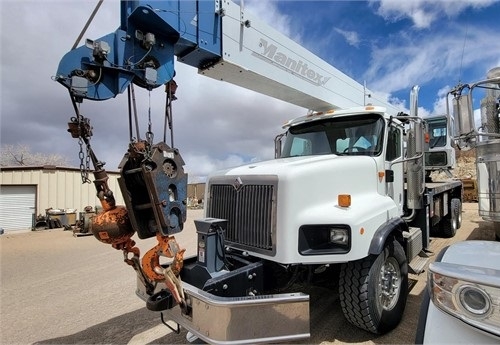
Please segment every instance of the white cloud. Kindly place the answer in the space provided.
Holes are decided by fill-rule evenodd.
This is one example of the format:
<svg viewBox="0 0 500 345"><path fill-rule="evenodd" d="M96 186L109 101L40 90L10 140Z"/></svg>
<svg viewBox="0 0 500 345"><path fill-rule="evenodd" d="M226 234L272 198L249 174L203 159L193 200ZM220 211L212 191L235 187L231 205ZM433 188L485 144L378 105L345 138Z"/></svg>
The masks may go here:
<svg viewBox="0 0 500 345"><path fill-rule="evenodd" d="M430 111L423 107L418 107L418 116L422 117L423 118L427 117L427 116L431 115Z"/></svg>
<svg viewBox="0 0 500 345"><path fill-rule="evenodd" d="M349 45L356 47L356 48L359 47L360 41L359 35L354 31L350 31L344 30L337 28L334 29L334 30L341 35L342 35Z"/></svg>
<svg viewBox="0 0 500 345"><path fill-rule="evenodd" d="M449 1L423 0L409 0L405 1L385 0L370 0L371 4L377 8L376 13L384 18L385 20L395 22L403 19L408 18L413 22L415 28L420 29L429 28L438 18L445 17L454 17L469 8L475 9L489 6L497 0L471 0Z"/></svg>
<svg viewBox="0 0 500 345"><path fill-rule="evenodd" d="M297 33L297 31L292 30L293 21L290 17L280 12L277 6L277 1L269 0L245 0L244 3L244 8L250 11L257 18L262 21L271 25L274 29L288 37L293 39L298 42L302 41L300 37Z"/></svg>
<svg viewBox="0 0 500 345"><path fill-rule="evenodd" d="M437 93L437 97L433 104L433 108L431 114L432 115L442 115L447 113L447 99L448 93L451 89L451 86L447 85L439 89Z"/></svg>
<svg viewBox="0 0 500 345"><path fill-rule="evenodd" d="M404 40L399 40L397 44L391 44L380 47L374 47L372 53L372 59L370 66L365 75L365 79L369 81L372 88L390 93L408 88L415 84L421 85L440 78L448 78L448 83L454 80L449 80L450 76L456 76L456 81L460 80L460 64L466 67L481 63L486 65L493 64L498 58L498 51L500 51L500 41L490 39L496 35L496 30L490 29L468 27L467 49L463 49L463 39L465 32L463 27L453 27L455 35L439 34L422 38L408 38Z"/></svg>
<svg viewBox="0 0 500 345"><path fill-rule="evenodd" d="M206 176L215 171L231 167L239 166L247 162L242 157L233 154L229 155L223 159L217 159L207 154L199 154L191 152L183 157L186 162L188 162L185 166L185 171L189 174L188 178L190 183L197 182L204 182Z"/></svg>

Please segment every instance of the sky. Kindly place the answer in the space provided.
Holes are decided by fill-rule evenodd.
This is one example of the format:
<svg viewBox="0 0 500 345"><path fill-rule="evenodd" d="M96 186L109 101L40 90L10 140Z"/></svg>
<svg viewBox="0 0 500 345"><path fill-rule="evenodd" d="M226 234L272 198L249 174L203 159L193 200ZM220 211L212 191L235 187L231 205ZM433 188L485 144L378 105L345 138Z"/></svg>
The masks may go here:
<svg viewBox="0 0 500 345"><path fill-rule="evenodd" d="M296 1L244 0L245 8L361 84L365 83L369 89L385 94L392 103L408 109L410 88L414 85L420 85L419 112L422 116L445 113L445 94L459 82L468 83L483 79L489 69L500 66L500 0L327 1ZM67 157L72 167L80 167L78 142L67 133L67 122L74 114L67 90L52 79L64 54L70 50L94 8L98 0L64 0L53 1L1 0L0 4L1 30L0 145L28 145L34 153L55 153ZM177 62L175 80L179 86L173 106L174 143L183 157L190 182L202 182L209 173L219 169L274 158L274 137L284 131L281 127L285 121L308 113L306 109L226 83L199 75L196 69ZM106 162L105 169L116 172L129 143L127 96L123 94L106 101L84 101L80 108L83 115L90 118L93 128L92 146L98 158ZM163 139L164 91L161 87L150 92L135 87L142 137L147 130L148 114L150 110L156 142ZM105 0L84 37L95 39L115 31L119 24L119 3L115 0Z"/></svg>

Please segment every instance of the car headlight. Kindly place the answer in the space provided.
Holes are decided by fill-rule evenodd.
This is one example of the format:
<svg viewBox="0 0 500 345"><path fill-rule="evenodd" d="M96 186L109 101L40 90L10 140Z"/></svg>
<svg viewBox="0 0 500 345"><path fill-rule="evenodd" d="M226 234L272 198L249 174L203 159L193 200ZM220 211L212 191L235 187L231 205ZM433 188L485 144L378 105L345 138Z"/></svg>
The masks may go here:
<svg viewBox="0 0 500 345"><path fill-rule="evenodd" d="M464 285L459 288L458 297L458 301L463 308L475 316L486 316L491 310L491 304L490 297L484 290L477 286L471 285Z"/></svg>
<svg viewBox="0 0 500 345"><path fill-rule="evenodd" d="M433 302L438 308L475 327L490 333L500 336L500 271L487 268L471 267L441 262L435 262L430 264L429 269L429 285L431 298Z"/></svg>

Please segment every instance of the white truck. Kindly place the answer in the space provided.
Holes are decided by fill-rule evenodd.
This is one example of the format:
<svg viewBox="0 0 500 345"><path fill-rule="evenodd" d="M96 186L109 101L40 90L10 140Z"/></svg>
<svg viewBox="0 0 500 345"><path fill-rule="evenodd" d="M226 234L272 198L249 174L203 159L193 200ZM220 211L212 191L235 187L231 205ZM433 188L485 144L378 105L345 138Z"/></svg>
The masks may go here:
<svg viewBox="0 0 500 345"><path fill-rule="evenodd" d="M124 252L126 262L136 269L138 280L137 294L145 300L148 308L161 313L162 319L171 320L206 342L223 344L287 341L309 337L309 296L297 290L297 283L338 285L342 310L348 321L369 332L385 333L397 326L403 316L408 290L408 273L421 273L427 261L425 250L429 245L431 230L452 237L460 226L462 185L460 181L426 182L425 161L432 162L431 169L445 169L452 165L454 150L444 150L446 157L440 157L443 144L430 146L429 124L448 142L451 121L445 117L427 122L417 115L418 86L412 90L410 115L404 114L296 43L260 21L240 4L218 1L145 1L121 2L122 23L117 31L69 52L61 61L56 79L69 90L77 114L70 124L71 134L86 145L95 168L95 183L104 212L93 219L92 231L97 238ZM196 221L198 241L197 256L185 259L173 235L182 230L186 215L186 176L179 151L163 142L153 144L151 135L131 137L134 112L130 111L131 144L120 165L120 186L126 206L118 207L106 183L106 172L90 148L91 126L79 112L78 101L109 99L128 89L130 105L133 101L132 83L151 90L167 84L167 115L171 109L173 95L174 58L198 68L200 74L248 88L310 109L308 114L284 124L285 133L276 138L276 159L212 173L206 183L205 218ZM132 238L135 232L140 239L156 236L159 243L141 258ZM161 255L174 259L166 264L160 262Z"/></svg>
<svg viewBox="0 0 500 345"><path fill-rule="evenodd" d="M500 342L500 242L488 241L464 241L452 245L443 249L429 266L428 280L420 315L416 339L416 344L491 344ZM500 239L500 67L488 71L486 79L470 84L460 84L449 92L448 100L453 104L452 110L457 124L456 139L458 147L465 149L475 148L478 185L479 214L484 220L493 222L496 239ZM486 89L485 97L481 99L479 108L474 106L473 90ZM481 114L480 123L477 125L473 109L480 109Z"/></svg>

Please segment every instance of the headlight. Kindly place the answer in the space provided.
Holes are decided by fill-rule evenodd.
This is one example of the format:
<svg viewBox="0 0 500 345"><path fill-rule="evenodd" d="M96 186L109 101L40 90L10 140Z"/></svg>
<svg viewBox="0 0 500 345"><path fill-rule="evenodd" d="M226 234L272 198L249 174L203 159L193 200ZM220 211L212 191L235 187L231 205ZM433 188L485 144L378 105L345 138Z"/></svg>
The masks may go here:
<svg viewBox="0 0 500 345"><path fill-rule="evenodd" d="M333 243L346 246L347 244L348 246L349 238L349 233L347 229L343 228L333 228L331 229L330 230L330 242Z"/></svg>
<svg viewBox="0 0 500 345"><path fill-rule="evenodd" d="M480 288L476 286L470 285L465 285L460 287L458 295L459 296L458 300L463 308L467 311L476 316L486 316L490 312L491 308L491 304L490 297L485 291Z"/></svg>
<svg viewBox="0 0 500 345"><path fill-rule="evenodd" d="M302 225L299 230L299 246L298 250L301 255L317 255L340 254L344 254L350 252L351 242L351 231L349 226L345 225Z"/></svg>
<svg viewBox="0 0 500 345"><path fill-rule="evenodd" d="M431 298L434 304L442 310L475 327L496 335L500 337L500 271L484 268L464 266L441 262L434 262L429 267L429 285Z"/></svg>

